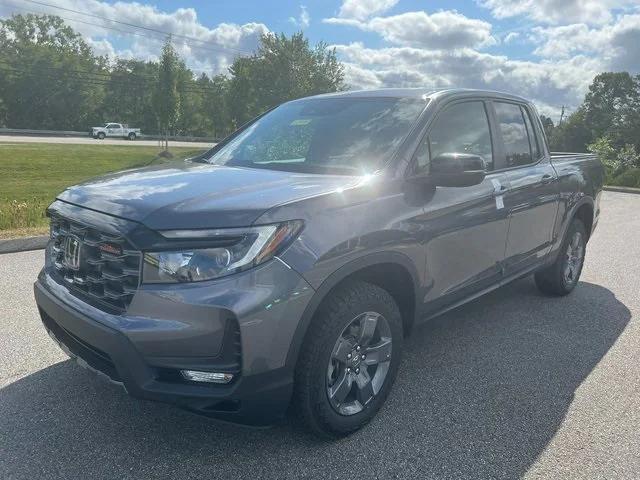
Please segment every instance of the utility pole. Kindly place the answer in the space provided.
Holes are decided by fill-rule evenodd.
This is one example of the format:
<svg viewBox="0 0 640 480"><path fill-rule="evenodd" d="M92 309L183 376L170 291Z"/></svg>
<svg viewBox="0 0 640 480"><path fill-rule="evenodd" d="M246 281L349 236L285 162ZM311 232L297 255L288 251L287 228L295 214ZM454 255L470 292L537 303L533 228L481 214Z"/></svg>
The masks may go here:
<svg viewBox="0 0 640 480"><path fill-rule="evenodd" d="M558 125L560 125L562 124L565 112L565 107L563 104L562 106L560 118Z"/></svg>

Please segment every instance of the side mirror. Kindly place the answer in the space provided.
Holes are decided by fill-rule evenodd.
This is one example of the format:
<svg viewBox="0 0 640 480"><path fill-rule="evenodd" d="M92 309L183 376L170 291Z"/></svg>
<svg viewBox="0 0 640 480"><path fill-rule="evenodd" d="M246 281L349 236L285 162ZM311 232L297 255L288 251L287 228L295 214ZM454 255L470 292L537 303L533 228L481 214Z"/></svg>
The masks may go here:
<svg viewBox="0 0 640 480"><path fill-rule="evenodd" d="M485 164L483 158L477 155L464 153L444 153L437 156L431 160L430 173L431 180L436 186L459 187L471 186L479 184L485 179Z"/></svg>

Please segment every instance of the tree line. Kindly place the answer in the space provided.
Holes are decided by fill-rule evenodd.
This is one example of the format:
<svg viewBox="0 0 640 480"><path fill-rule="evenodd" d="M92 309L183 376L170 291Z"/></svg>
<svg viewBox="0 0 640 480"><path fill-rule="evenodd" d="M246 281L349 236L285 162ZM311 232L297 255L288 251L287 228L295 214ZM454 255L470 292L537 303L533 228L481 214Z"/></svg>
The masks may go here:
<svg viewBox="0 0 640 480"><path fill-rule="evenodd" d="M288 36L270 34L262 36L258 48L252 55L237 57L225 74L209 75L192 71L176 52L169 36L157 62L97 56L82 37L57 16L27 14L0 20L0 127L83 131L107 121L123 122L142 129L143 133L221 138L260 113L290 99L344 89L344 69L334 53L322 42L312 47L301 32ZM558 126L548 117L540 116L552 149L557 151L597 152L607 167L607 182L640 187L640 75L633 76L626 72L606 72L595 77L581 105Z"/></svg>
<svg viewBox="0 0 640 480"><path fill-rule="evenodd" d="M252 118L275 105L294 98L344 89L344 71L335 54L322 43L312 46L301 32L290 36L269 34L261 37L259 46L253 55L236 58L226 74L198 74L189 68L175 50L169 36L158 62L133 59L109 58L95 54L83 38L57 16L27 14L0 20L0 127L84 131L108 121L120 122L141 128L143 133L197 136L221 138Z"/></svg>
<svg viewBox="0 0 640 480"><path fill-rule="evenodd" d="M633 76L627 72L605 72L596 76L591 84L582 104L561 124L555 126L549 117L542 115L541 119L553 150L558 151L596 152L605 165L607 174L607 183L611 184L634 187L640 187L640 75Z"/></svg>

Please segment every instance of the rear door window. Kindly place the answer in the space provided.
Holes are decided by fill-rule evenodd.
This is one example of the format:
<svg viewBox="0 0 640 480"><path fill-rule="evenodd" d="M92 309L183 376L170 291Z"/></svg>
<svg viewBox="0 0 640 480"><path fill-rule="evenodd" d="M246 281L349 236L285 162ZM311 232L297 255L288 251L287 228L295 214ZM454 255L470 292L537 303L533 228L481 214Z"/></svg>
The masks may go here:
<svg viewBox="0 0 640 480"><path fill-rule="evenodd" d="M506 162L506 167L508 168L526 165L533 162L532 150L529 136L522 109L519 105L510 103L494 102L496 117L503 142Z"/></svg>

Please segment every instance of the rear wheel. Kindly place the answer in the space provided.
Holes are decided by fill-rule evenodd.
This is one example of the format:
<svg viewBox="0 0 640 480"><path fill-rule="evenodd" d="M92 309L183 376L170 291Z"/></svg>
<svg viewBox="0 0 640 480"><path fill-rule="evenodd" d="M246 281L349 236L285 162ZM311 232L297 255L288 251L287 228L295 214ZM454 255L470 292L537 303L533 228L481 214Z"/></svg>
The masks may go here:
<svg viewBox="0 0 640 480"><path fill-rule="evenodd" d="M377 286L363 282L352 282L334 292L326 299L308 332L296 371L294 405L302 419L311 430L322 436L333 438L346 435L362 427L373 418L384 402L395 379L401 356L402 346L402 322L399 308L389 293Z"/></svg>
<svg viewBox="0 0 640 480"><path fill-rule="evenodd" d="M551 265L535 274L535 281L538 288L543 292L548 294L561 296L570 293L575 287L579 280L583 265L585 256L587 235L586 230L582 221L576 218L572 222L568 230L555 262Z"/></svg>
<svg viewBox="0 0 640 480"><path fill-rule="evenodd" d="M128 136L128 139L132 141L136 139L136 134L134 132L130 132Z"/></svg>

